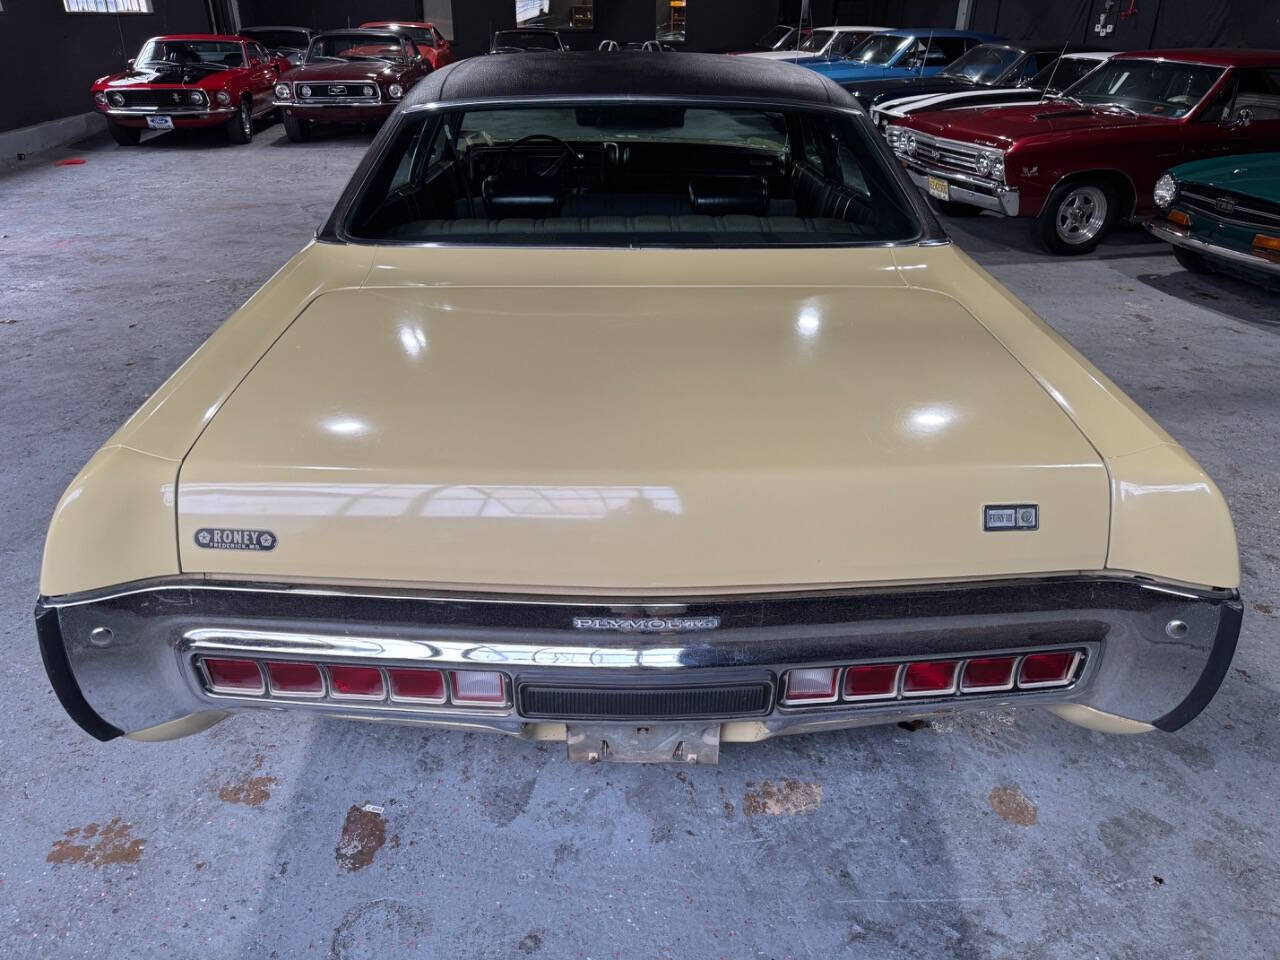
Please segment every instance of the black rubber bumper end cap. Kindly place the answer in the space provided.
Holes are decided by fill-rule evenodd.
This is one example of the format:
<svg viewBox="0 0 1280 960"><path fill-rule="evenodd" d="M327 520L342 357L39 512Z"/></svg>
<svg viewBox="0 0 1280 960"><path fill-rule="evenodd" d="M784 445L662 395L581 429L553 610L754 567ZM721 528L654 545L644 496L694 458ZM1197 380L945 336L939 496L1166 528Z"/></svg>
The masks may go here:
<svg viewBox="0 0 1280 960"><path fill-rule="evenodd" d="M38 640L42 659L52 687L60 702L68 714L79 726L96 739L105 742L122 736L123 732L97 714L84 697L76 681L67 657L60 627L57 610L37 603L35 614Z"/></svg>
<svg viewBox="0 0 1280 960"><path fill-rule="evenodd" d="M1201 713L1220 688L1230 666L1237 644L1243 617L1243 604L1238 600L1223 603L1221 618L1209 659L1200 677L1186 698L1176 707L1153 722L1154 727L1166 732L1173 732L1184 726Z"/></svg>

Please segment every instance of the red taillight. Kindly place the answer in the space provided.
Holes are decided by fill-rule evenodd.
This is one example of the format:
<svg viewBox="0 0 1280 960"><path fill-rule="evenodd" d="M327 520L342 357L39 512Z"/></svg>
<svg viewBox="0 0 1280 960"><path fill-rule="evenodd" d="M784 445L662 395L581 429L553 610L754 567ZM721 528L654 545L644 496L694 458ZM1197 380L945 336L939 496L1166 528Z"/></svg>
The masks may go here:
<svg viewBox="0 0 1280 960"><path fill-rule="evenodd" d="M381 700L385 695L385 688L381 671L375 667L343 665L331 665L326 668L329 676L331 695L336 698L368 699Z"/></svg>
<svg viewBox="0 0 1280 960"><path fill-rule="evenodd" d="M902 687L904 696L919 696L950 693L955 692L958 661L919 661L906 664Z"/></svg>
<svg viewBox="0 0 1280 960"><path fill-rule="evenodd" d="M897 679L900 667L898 664L852 665L845 670L844 697L848 700L892 697L896 694Z"/></svg>
<svg viewBox="0 0 1280 960"><path fill-rule="evenodd" d="M1011 689L1013 685L1013 676L1017 658L1011 657L992 657L969 660L964 667L961 680L961 692L975 692L998 691Z"/></svg>
<svg viewBox="0 0 1280 960"><path fill-rule="evenodd" d="M444 677L442 671L431 669L401 668L388 668L392 699L428 703L443 703L445 699Z"/></svg>
<svg viewBox="0 0 1280 960"><path fill-rule="evenodd" d="M1027 654L1023 659L1018 677L1018 686L1022 688L1030 688L1046 686L1060 686L1070 682L1079 654L1075 651Z"/></svg>
<svg viewBox="0 0 1280 960"><path fill-rule="evenodd" d="M265 664L272 694L302 696L322 696L324 691L324 683L318 666L307 663L285 662L269 662Z"/></svg>
<svg viewBox="0 0 1280 960"><path fill-rule="evenodd" d="M489 705L506 703L506 692L503 674L495 671L465 671L451 671L452 699L455 704L478 704Z"/></svg>
<svg viewBox="0 0 1280 960"><path fill-rule="evenodd" d="M217 692L225 692L262 695L265 691L263 679L256 662L251 660L218 658L205 658L201 661L211 689Z"/></svg>
<svg viewBox="0 0 1280 960"><path fill-rule="evenodd" d="M784 703L817 703L834 701L837 697L837 684L838 668L812 668L791 670L786 673Z"/></svg>

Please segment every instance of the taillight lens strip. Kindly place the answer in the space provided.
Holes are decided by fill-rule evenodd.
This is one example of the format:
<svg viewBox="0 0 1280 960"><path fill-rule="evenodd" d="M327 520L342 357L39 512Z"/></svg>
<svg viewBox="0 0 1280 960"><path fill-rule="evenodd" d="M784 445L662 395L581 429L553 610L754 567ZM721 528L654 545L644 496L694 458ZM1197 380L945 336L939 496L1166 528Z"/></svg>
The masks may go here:
<svg viewBox="0 0 1280 960"><path fill-rule="evenodd" d="M256 699L297 701L301 700L340 704L361 703L369 704L382 703L394 706L440 706L504 708L510 705L510 678L500 671L452 671L433 667L385 666L362 663L342 663L234 656L229 654L217 656L202 655L195 657L192 664L203 688L212 694ZM489 678L489 690L480 690L472 696L465 696L467 681L484 681L482 674ZM306 682L307 671L314 671L319 679L315 687ZM366 693L342 687L365 686ZM257 672L257 683L251 683L253 670ZM492 675L498 678L497 686L493 686Z"/></svg>
<svg viewBox="0 0 1280 960"><path fill-rule="evenodd" d="M981 656L858 663L828 668L798 667L793 669L816 672L827 668L836 671L836 696L823 698L791 694L792 670L784 671L781 705L788 707L829 706L877 701L886 702L933 697L949 697L1067 687L1075 682L1084 653L1079 649L1065 650L1056 649L1008 654L994 653ZM1070 659L1066 669L1056 678L1042 681L1025 681L1021 679L1026 658L1046 659L1069 654ZM892 686L884 685L879 692L851 692L860 688L866 690L872 681L873 671L882 675L886 667L894 671ZM912 671L913 665L933 665L953 669L949 685L923 686L939 679L944 670L929 670L921 666ZM908 689L912 673L920 674L914 681L922 685L917 689ZM972 680L965 680L973 664ZM855 671L863 672L863 676L855 679Z"/></svg>

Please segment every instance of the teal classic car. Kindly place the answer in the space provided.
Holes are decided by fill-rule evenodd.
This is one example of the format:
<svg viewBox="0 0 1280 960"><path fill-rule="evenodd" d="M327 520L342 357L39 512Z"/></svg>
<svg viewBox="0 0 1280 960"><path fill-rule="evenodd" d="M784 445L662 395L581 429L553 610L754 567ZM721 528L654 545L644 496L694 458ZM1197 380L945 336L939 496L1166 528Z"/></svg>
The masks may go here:
<svg viewBox="0 0 1280 960"><path fill-rule="evenodd" d="M1164 216L1148 221L1147 228L1153 235L1172 244L1177 262L1192 272L1218 271L1270 286L1280 286L1280 152L1203 159L1174 167L1158 179L1153 195Z"/></svg>

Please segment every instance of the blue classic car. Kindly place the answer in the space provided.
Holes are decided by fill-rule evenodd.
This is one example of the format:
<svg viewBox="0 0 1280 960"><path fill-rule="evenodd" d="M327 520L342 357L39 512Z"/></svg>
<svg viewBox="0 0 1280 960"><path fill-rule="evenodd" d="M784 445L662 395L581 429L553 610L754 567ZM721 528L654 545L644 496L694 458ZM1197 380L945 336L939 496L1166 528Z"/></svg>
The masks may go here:
<svg viewBox="0 0 1280 960"><path fill-rule="evenodd" d="M986 33L951 29L915 28L891 30L872 34L843 56L803 63L808 68L820 73L846 88L861 82L897 78L934 75L973 47L985 43L1004 43L1004 38Z"/></svg>

